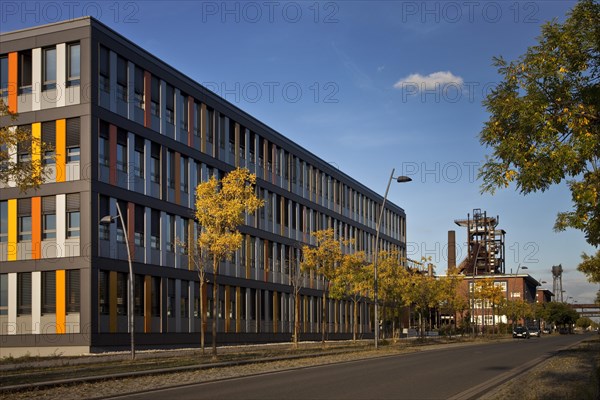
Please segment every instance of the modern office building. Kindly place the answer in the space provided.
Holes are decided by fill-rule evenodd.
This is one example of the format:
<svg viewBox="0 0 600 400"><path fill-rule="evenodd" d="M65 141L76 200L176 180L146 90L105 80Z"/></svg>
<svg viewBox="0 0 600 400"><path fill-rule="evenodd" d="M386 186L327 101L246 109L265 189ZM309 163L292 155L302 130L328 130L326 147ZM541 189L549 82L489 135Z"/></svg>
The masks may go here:
<svg viewBox="0 0 600 400"><path fill-rule="evenodd" d="M364 250L372 254L382 197L97 21L91 18L83 18L2 34L0 41L0 94L12 111L18 112L18 122L2 119L3 126L16 125L55 147L53 152L43 155L47 179L40 188L22 193L13 183L0 189L0 355L63 353L70 354L128 347L128 259L124 233L129 241L134 274L134 306L136 341L138 348L199 345L200 303L208 314L207 327L217 317L219 343L241 343L290 340L294 310L290 273L297 266L301 245L310 244L312 231L332 227L341 238L356 240L354 245L344 251ZM181 243L192 242L198 230L193 218L194 186L212 176L220 177L237 166L247 168L258 176L257 193L266 203L255 215L246 216L243 245L231 261L221 263L219 315L210 315L212 296L210 272L206 289L200 294L198 273ZM302 339L320 338L320 306L323 280L311 274L303 279L300 307ZM404 209L386 202L379 247L406 252L406 226ZM351 301L326 300L328 338L350 338L352 330ZM359 331L365 338L372 334L371 307L364 301L360 307ZM99 224L103 216L116 216L120 207L126 223ZM18 148L15 157L25 160L33 156Z"/></svg>

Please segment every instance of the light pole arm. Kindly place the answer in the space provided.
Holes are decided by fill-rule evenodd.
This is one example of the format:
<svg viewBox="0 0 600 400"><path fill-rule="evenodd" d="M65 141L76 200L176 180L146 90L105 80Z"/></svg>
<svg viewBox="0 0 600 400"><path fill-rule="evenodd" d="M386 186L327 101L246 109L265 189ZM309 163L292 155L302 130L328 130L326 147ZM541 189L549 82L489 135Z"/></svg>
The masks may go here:
<svg viewBox="0 0 600 400"><path fill-rule="evenodd" d="M378 270L377 266L378 258L378 248L380 229L382 219L386 201L389 190L395 171L393 168L386 188L381 208L376 225L376 237L374 249L374 309L375 339L375 349L379 348L378 347L379 332L378 299Z"/></svg>
<svg viewBox="0 0 600 400"><path fill-rule="evenodd" d="M118 215L123 229L128 259L129 273L129 296L128 306L130 338L131 352L131 360L135 359L135 346L134 331L135 327L134 318L134 279L130 247L128 238L128 234L124 219L118 202L117 200L116 204Z"/></svg>

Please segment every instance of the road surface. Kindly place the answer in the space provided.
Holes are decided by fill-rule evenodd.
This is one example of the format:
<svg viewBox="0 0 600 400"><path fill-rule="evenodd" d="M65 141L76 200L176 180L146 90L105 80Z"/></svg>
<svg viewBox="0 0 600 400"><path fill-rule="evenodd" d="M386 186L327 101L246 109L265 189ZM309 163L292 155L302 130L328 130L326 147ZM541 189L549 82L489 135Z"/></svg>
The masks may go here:
<svg viewBox="0 0 600 400"><path fill-rule="evenodd" d="M452 398L456 400L474 398L511 377L518 371L525 372L536 364L540 357L546 357L556 351L585 339L584 335L559 335L555 334L529 339L517 339L495 343L461 346L450 346L446 348L358 361L277 372L146 392L117 398L134 400L165 398L174 399L303 399L447 399Z"/></svg>

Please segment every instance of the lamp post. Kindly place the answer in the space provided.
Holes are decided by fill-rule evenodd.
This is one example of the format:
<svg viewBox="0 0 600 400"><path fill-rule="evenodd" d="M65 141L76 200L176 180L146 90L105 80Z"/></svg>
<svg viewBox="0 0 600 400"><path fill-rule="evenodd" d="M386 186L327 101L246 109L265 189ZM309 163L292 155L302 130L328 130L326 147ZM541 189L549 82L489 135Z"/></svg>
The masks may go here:
<svg viewBox="0 0 600 400"><path fill-rule="evenodd" d="M119 204L117 200L116 204L118 215L116 216L107 215L101 218L100 224L105 225L109 225L118 218L119 218L123 229L128 259L129 271L128 303L128 313L130 337L131 355L131 359L135 360L135 346L134 331L135 327L134 318L134 303L133 299L134 293L134 277L133 273L132 262L127 230Z"/></svg>
<svg viewBox="0 0 600 400"><path fill-rule="evenodd" d="M375 332L374 339L375 349L378 349L379 329L378 302L378 271L377 267L378 255L378 243L380 231L380 227L387 197L391 183L394 178L395 169L392 169L383 200L376 226L376 238L374 252L374 316ZM403 183L412 181L411 177L403 176L399 176L395 178L398 183Z"/></svg>

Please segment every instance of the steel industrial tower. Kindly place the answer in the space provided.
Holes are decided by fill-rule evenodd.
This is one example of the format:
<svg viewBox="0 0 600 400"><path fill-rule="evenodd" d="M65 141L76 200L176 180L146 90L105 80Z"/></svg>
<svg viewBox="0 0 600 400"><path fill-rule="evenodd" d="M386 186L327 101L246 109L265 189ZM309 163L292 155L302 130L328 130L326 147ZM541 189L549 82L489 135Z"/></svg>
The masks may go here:
<svg viewBox="0 0 600 400"><path fill-rule="evenodd" d="M563 269L561 263L557 266L552 266L553 284L553 291L556 301L564 302L563 301L562 276Z"/></svg>

